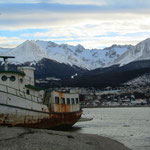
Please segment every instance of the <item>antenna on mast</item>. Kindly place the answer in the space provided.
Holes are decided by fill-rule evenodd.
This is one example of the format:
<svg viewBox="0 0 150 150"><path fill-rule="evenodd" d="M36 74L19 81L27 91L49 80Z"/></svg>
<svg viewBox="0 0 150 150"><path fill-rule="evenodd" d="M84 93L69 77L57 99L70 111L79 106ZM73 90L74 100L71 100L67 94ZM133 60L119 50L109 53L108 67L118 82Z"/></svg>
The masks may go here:
<svg viewBox="0 0 150 150"><path fill-rule="evenodd" d="M4 62L4 68L6 72L8 69L8 58L16 58L13 56L0 56L0 58L3 58Z"/></svg>

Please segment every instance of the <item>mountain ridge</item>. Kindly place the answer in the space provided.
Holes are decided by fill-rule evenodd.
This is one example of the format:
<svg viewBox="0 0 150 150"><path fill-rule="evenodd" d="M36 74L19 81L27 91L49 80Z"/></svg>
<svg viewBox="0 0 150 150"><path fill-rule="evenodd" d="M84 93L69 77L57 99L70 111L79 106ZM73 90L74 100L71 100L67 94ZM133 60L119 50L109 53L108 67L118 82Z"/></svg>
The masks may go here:
<svg viewBox="0 0 150 150"><path fill-rule="evenodd" d="M7 49L0 48L0 55L6 55L13 56L17 57L15 59L11 59L10 63L15 66L15 65L29 65L36 68L35 73L35 77L38 79L45 79L48 77L55 77L61 79L62 85L67 86L81 86L90 87L94 86L97 87L114 86L122 84L127 81L142 75L146 73L150 73L150 39L147 39L134 46L130 45L120 46L122 45L113 45L110 47L103 49L86 49L81 45L79 44L75 46L64 44L57 44L53 42L49 41L26 41L15 48ZM71 77L74 76L74 78Z"/></svg>
<svg viewBox="0 0 150 150"><path fill-rule="evenodd" d="M132 47L131 47L123 54L117 59L114 62L114 64L120 64L118 65L122 66L134 61L147 60L149 60L150 58L150 38L149 38L145 39L146 40L140 42L136 45Z"/></svg>
<svg viewBox="0 0 150 150"><path fill-rule="evenodd" d="M131 45L119 46L121 45L113 45L110 47L103 49L86 49L81 45L79 44L75 46L70 45L66 44L57 44L53 42L49 41L42 41L38 40L36 41L32 40L32 41L27 40L15 48L8 49L4 49L0 48L0 55L11 55L15 56L15 59L9 61L12 63L18 64L23 63L30 62L35 64L36 63L42 59L45 58L52 60L54 60L60 63L64 63L73 66L77 66L81 68L90 70L98 68L103 68L111 65L114 61L116 59L131 47Z"/></svg>
<svg viewBox="0 0 150 150"><path fill-rule="evenodd" d="M44 58L52 60L72 66L76 66L81 68L84 69L93 70L98 68L102 68L109 67L115 65L117 65L122 66L134 61L146 60L150 60L150 38L140 42L136 45L135 46L129 45L117 45L115 44L109 47L107 47L103 49L86 49L81 45L79 44L75 46L70 45L66 44L57 44L53 42L49 41L33 40L28 40L19 45L15 48L1 48L0 46L0 55L4 55L15 56L14 60L10 59L10 63L19 64L28 63L32 64L30 65L35 64Z"/></svg>

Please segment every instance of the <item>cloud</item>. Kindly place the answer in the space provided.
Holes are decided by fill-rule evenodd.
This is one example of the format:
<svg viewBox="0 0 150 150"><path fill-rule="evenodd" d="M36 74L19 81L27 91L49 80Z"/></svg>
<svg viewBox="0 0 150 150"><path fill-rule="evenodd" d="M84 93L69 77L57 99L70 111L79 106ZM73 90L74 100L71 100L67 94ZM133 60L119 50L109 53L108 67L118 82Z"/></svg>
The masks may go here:
<svg viewBox="0 0 150 150"><path fill-rule="evenodd" d="M124 1L116 0L43 0L12 0L1 0L0 3L0 34L4 39L0 42L0 46L5 45L5 47L11 45L16 45L15 39L19 43L27 39L40 39L53 40L57 42L67 42L72 44L76 44L79 42L88 48L89 47L99 47L108 46L113 43L124 44L128 42L132 44L145 38L149 36L150 30L150 0L128 0ZM7 32L7 36L1 34L2 30L3 31ZM137 35L138 32L140 34L134 38L130 34ZM10 35L13 31L16 37ZM34 32L30 32L33 30L34 28Z"/></svg>
<svg viewBox="0 0 150 150"><path fill-rule="evenodd" d="M10 37L12 38L4 37L0 36L0 47L8 48L12 48L15 47L19 44L23 42L24 40L17 37Z"/></svg>
<svg viewBox="0 0 150 150"><path fill-rule="evenodd" d="M124 8L126 7L131 8L136 7L134 8L139 7L137 8L146 7L144 8L150 7L149 4L150 6L150 1L148 0L127 0L123 1L117 0L20 0L22 1L18 0L1 0L0 3L4 4L5 3L11 3L15 4L19 3L26 4L36 4L41 3L39 4L43 3L50 4L55 4L72 5L94 5L101 6L108 5L110 7L114 6L119 8L120 7L124 7Z"/></svg>
<svg viewBox="0 0 150 150"><path fill-rule="evenodd" d="M94 30L98 29L102 31L103 32L102 30L107 30L106 33L109 29L110 32L120 32L124 33L129 32L134 32L138 30L140 32L144 30L149 30L150 28L149 23L150 25L150 15L136 14L132 14L128 13L124 14L118 13L111 14L107 13L87 14L82 14L78 13L74 14L68 13L69 14L63 13L41 13L25 14L19 15L21 14L12 15L14 14L5 15L1 16L0 19L0 29L7 30L11 30L32 29L40 29L44 28L46 29L57 28L55 29L64 27L65 31L67 29L65 28L70 28L73 26L83 26L87 24L92 25L96 24L97 28L95 28L94 29L93 32L98 32ZM89 26L89 30L93 29L93 28Z"/></svg>
<svg viewBox="0 0 150 150"><path fill-rule="evenodd" d="M106 5L106 4L105 0L85 0L87 1L83 0L85 1L81 0L50 0L47 2L51 3L55 3L64 4L70 5L74 4L75 5L95 5L102 6Z"/></svg>
<svg viewBox="0 0 150 150"><path fill-rule="evenodd" d="M146 18L146 17L150 18L150 5L148 5L150 1L145 0L143 3L141 0L134 1L136 0L134 0L119 2L119 0L105 0L105 6L97 5L97 3L101 3L104 1L92 0L85 1L75 0L60 0L50 0L44 1L48 3L40 3L41 1L40 0L36 0L36 1L33 0L29 3L23 3L25 1L22 1L22 3L12 3L2 3L0 6L1 15L0 16L0 28L3 29L10 29L14 30L15 28L18 29L27 29L40 28L38 27L44 28L48 28L52 26L59 26L59 24L64 25L64 26L69 25L76 24L89 21L93 22L94 21L101 21L108 20L112 21L123 20L127 20L131 19L131 21L133 20ZM75 3L79 3L80 4L75 4ZM83 4L83 2L85 3L87 4ZM0 1L3 2L5 1ZM35 2L37 3L32 3Z"/></svg>
<svg viewBox="0 0 150 150"><path fill-rule="evenodd" d="M35 37L50 37L48 36L55 37L60 36L64 37L68 36L83 37L92 37L101 35L102 36L106 35L109 32L118 33L122 35L128 34L129 33L146 32L150 31L150 25L149 27L150 21L150 17L145 16L145 17L138 15L134 15L128 14L124 15L120 14L115 14L115 16L112 15L111 20L110 17L109 19L110 15L103 14L91 17L89 16L80 15L79 19L77 14L77 16L69 16L71 15L65 16L64 14L64 19L62 13L61 17L63 18L62 20L60 19L57 23L50 20L48 22L48 19L45 27L43 23L38 23L39 27L44 27L48 29L46 32L37 32L33 34L27 33L23 34L24 37L34 36ZM83 22L79 21L82 20Z"/></svg>
<svg viewBox="0 0 150 150"><path fill-rule="evenodd" d="M130 45L135 45L143 40L144 40L150 36L147 35L138 37L134 37L134 38L131 36L124 36L118 35L120 36L112 37L114 38L107 36L106 36L98 38L90 38L85 40L75 41L67 39L69 40L65 42L64 41L60 41L60 39L58 43L66 43L71 45L75 45L80 44L84 46L86 48L90 49L99 48L103 48L111 46L114 44L121 45L127 45L132 44ZM54 41L57 39L53 40Z"/></svg>
<svg viewBox="0 0 150 150"><path fill-rule="evenodd" d="M134 45L143 40L149 37L150 33L150 32L136 32L136 30L133 34L133 30L131 33L122 34L115 32L103 32L96 30L92 30L95 32L89 31L89 30L82 27L82 29L76 27L76 30L75 28L71 28L67 31L69 32L65 32L64 33L65 29L56 29L46 32L39 32L32 34L28 33L28 34L21 35L24 37L36 39L51 41L58 43L65 43L74 45L81 44L87 48L101 48L110 46L113 44L119 44L121 45L132 44ZM96 33L95 31L96 31L98 32ZM94 26L93 29L95 28ZM100 27L95 27L98 28ZM88 25L86 26L88 27Z"/></svg>
<svg viewBox="0 0 150 150"><path fill-rule="evenodd" d="M78 13L76 12L83 13L92 13L111 12L133 12L131 13L143 12L147 13L150 12L149 7L150 9L150 1L148 0L144 0L144 2L140 0L129 0L119 2L121 1L119 0L85 0L87 1L79 0L50 0L44 1L38 0L24 1L20 2L20 0L18 1L8 1L10 0L4 1L2 0L1 2L0 9L2 12L3 13L15 13L20 12L20 13L24 12L24 13L41 11L48 12L55 12Z"/></svg>

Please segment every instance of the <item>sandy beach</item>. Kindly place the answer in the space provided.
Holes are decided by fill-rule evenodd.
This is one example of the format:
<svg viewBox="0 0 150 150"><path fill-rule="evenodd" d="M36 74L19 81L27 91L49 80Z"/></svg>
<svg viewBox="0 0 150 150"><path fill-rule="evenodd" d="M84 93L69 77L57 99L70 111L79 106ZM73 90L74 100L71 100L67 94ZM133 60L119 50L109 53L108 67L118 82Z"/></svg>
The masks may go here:
<svg viewBox="0 0 150 150"><path fill-rule="evenodd" d="M118 142L108 138L103 137L96 135L84 134L68 132L57 131L51 130L35 129L25 128L11 127L1 126L0 129L0 149L3 150L30 150L28 149L37 150L84 150L82 149L91 150L130 150L122 144Z"/></svg>

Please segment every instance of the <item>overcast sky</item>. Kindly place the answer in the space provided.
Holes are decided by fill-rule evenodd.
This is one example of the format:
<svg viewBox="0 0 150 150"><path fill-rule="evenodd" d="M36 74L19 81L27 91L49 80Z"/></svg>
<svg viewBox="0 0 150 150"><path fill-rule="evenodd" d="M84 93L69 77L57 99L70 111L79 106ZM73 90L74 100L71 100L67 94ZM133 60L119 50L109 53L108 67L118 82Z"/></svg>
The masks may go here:
<svg viewBox="0 0 150 150"><path fill-rule="evenodd" d="M14 47L20 44L26 40L41 40L52 41L58 43L66 43L71 45L75 45L80 44L87 48L103 48L109 46L113 44L132 44L134 45L143 40L150 37L150 0L0 0L0 47Z"/></svg>

